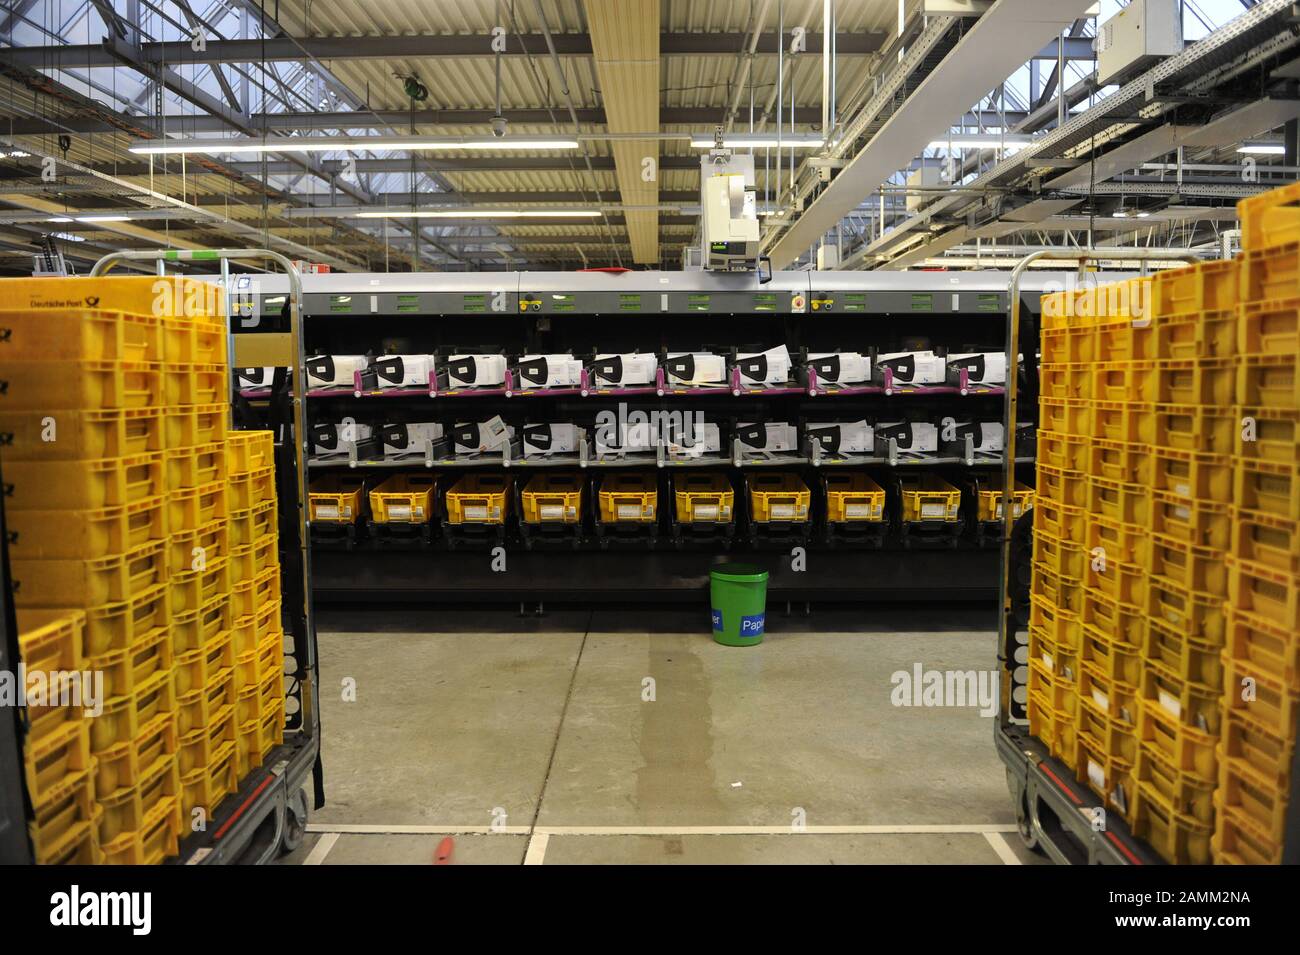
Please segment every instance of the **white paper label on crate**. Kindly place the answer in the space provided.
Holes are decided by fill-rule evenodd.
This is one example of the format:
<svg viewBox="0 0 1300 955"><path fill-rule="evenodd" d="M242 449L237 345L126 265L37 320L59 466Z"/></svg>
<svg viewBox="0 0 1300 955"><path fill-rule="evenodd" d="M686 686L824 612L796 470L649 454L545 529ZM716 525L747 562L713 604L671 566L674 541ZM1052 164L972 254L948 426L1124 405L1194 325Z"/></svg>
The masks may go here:
<svg viewBox="0 0 1300 955"><path fill-rule="evenodd" d="M873 516L874 509L871 504L863 503L847 503L845 509L846 516L852 518L869 518Z"/></svg>
<svg viewBox="0 0 1300 955"><path fill-rule="evenodd" d="M1158 691L1158 700L1161 706L1177 718L1181 719L1181 704L1178 699L1164 690Z"/></svg>
<svg viewBox="0 0 1300 955"><path fill-rule="evenodd" d="M717 520L718 516L718 505L702 505L695 506L695 518L702 520Z"/></svg>
<svg viewBox="0 0 1300 955"><path fill-rule="evenodd" d="M642 515L642 509L640 505L628 504L620 504L617 508L617 515L619 519L639 519Z"/></svg>
<svg viewBox="0 0 1300 955"><path fill-rule="evenodd" d="M561 505L542 505L540 508L540 515L542 520L562 520L565 515L565 508Z"/></svg>
<svg viewBox="0 0 1300 955"><path fill-rule="evenodd" d="M773 504L771 507L771 515L773 519L793 519L795 510L794 505L788 504Z"/></svg>
<svg viewBox="0 0 1300 955"><path fill-rule="evenodd" d="M1095 788L1104 792L1106 789L1106 781L1104 768L1091 759L1088 760L1087 774L1090 781Z"/></svg>
<svg viewBox="0 0 1300 955"><path fill-rule="evenodd" d="M396 521L409 521L412 516L412 508L408 505L390 505L388 509L389 519ZM422 511L422 509L416 508L417 512Z"/></svg>
<svg viewBox="0 0 1300 955"><path fill-rule="evenodd" d="M946 515L946 506L942 504L930 503L923 503L921 507L921 517L938 518L943 519Z"/></svg>
<svg viewBox="0 0 1300 955"><path fill-rule="evenodd" d="M1054 672L1054 661L1052 655L1044 651L1041 655L1042 662L1048 670Z"/></svg>
<svg viewBox="0 0 1300 955"><path fill-rule="evenodd" d="M1176 493L1182 496L1190 496L1191 493L1190 484L1175 484L1174 489Z"/></svg>
<svg viewBox="0 0 1300 955"><path fill-rule="evenodd" d="M1190 509L1182 506L1176 506L1174 510L1175 515L1180 519L1185 520L1189 519L1190 515Z"/></svg>
<svg viewBox="0 0 1300 955"><path fill-rule="evenodd" d="M471 506L464 507L464 514L467 520L486 520L488 515L486 506Z"/></svg>
<svg viewBox="0 0 1300 955"><path fill-rule="evenodd" d="M333 505L317 505L315 510L317 518L322 519L333 520L339 518L339 510L337 506Z"/></svg>
<svg viewBox="0 0 1300 955"><path fill-rule="evenodd" d="M1109 712L1109 703L1107 694L1095 688L1091 692L1093 702L1104 712Z"/></svg>

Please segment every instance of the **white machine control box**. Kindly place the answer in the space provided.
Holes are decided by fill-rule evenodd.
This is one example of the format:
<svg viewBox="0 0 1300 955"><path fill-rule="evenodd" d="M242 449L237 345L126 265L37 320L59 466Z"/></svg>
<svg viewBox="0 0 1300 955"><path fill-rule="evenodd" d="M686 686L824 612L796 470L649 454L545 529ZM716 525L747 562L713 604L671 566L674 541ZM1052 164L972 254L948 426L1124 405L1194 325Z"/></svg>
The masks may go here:
<svg viewBox="0 0 1300 955"><path fill-rule="evenodd" d="M1181 3L1176 0L1134 0L1100 26L1094 44L1097 55L1097 81L1099 86L1124 82L1137 72L1150 66L1155 59L1181 53L1183 49Z"/></svg>

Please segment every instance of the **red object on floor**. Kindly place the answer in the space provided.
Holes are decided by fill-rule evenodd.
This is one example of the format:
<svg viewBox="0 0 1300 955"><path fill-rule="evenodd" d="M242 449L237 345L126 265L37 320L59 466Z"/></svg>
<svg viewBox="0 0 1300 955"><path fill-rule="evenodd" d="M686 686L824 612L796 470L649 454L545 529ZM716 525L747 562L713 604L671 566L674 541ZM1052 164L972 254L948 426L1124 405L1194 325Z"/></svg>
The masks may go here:
<svg viewBox="0 0 1300 955"><path fill-rule="evenodd" d="M438 845L434 855L434 865L443 865L450 864L454 848L454 839L449 836L442 839Z"/></svg>

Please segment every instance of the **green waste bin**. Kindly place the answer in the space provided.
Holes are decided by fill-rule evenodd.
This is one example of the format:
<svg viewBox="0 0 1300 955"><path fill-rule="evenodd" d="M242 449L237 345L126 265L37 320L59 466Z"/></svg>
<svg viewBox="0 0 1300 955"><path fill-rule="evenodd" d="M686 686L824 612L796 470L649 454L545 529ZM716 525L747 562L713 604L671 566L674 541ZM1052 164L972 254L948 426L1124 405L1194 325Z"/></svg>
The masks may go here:
<svg viewBox="0 0 1300 955"><path fill-rule="evenodd" d="M711 597L713 637L717 643L729 646L752 646L762 642L765 629L765 606L768 572L756 566L745 564L724 564L711 569Z"/></svg>

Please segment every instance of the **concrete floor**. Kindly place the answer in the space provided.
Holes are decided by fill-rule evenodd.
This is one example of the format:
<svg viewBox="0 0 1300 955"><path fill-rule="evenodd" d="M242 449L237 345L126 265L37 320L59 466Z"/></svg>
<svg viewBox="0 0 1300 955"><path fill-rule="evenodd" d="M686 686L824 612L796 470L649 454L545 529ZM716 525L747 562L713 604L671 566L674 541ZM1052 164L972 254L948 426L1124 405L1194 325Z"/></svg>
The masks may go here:
<svg viewBox="0 0 1300 955"><path fill-rule="evenodd" d="M990 719L969 707L901 707L893 705L891 675L920 663L928 670L992 670L994 634L957 628L992 614L986 609L875 612L868 617L835 610L806 618L769 615L769 633L762 647L739 649L715 645L695 616L663 611L559 611L537 620L500 612L407 611L374 615L326 613L319 619L326 807L313 813L308 838L287 864L430 863L443 836L454 835L453 863L1032 863L1042 861L1020 846Z"/></svg>

